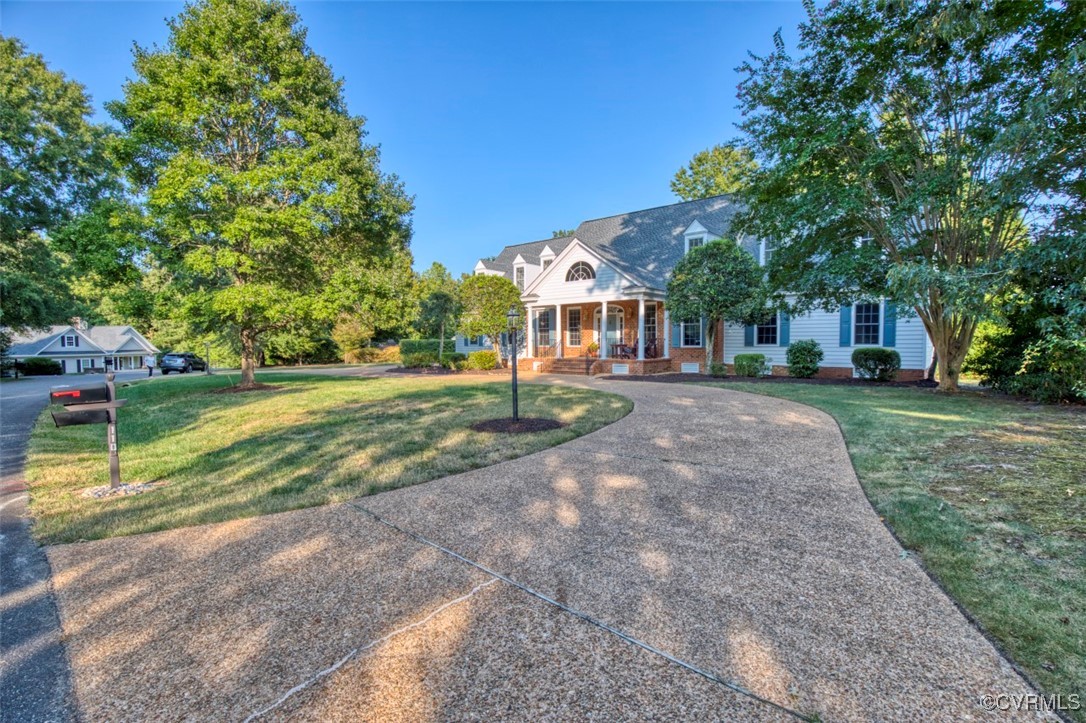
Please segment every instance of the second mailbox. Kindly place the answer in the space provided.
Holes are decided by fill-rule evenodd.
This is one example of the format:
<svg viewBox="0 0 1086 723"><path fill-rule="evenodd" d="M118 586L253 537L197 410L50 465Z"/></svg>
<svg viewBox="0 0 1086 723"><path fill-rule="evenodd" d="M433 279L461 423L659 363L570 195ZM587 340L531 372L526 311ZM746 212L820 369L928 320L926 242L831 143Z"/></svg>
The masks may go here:
<svg viewBox="0 0 1086 723"><path fill-rule="evenodd" d="M111 401L108 388L105 383L77 387L60 387L50 390L50 403L64 405L64 411L51 410L51 414L57 427L108 423L108 408L99 407ZM84 405L94 405L90 408L79 409Z"/></svg>

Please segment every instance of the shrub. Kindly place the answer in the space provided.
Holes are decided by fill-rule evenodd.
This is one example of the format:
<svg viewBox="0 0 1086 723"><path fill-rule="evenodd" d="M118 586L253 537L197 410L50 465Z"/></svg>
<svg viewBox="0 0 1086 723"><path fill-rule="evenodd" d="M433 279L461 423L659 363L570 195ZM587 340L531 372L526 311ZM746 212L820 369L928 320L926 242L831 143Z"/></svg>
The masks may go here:
<svg viewBox="0 0 1086 723"><path fill-rule="evenodd" d="M497 368L499 363L498 355L492 350L479 350L469 354L466 361L466 369L488 370Z"/></svg>
<svg viewBox="0 0 1086 723"><path fill-rule="evenodd" d="M344 363L396 363L401 362L399 346L392 345L383 348L377 347L365 347L349 351L344 354Z"/></svg>
<svg viewBox="0 0 1086 723"><path fill-rule="evenodd" d="M399 344L399 348L401 355L421 353L432 353L436 357L439 352L440 339L402 339ZM449 339L445 339L444 350L447 353L455 351L455 340Z"/></svg>
<svg viewBox="0 0 1086 723"><path fill-rule="evenodd" d="M862 347L854 350L851 357L852 363L861 378L882 382L892 381L901 366L900 354L896 350L877 347Z"/></svg>
<svg viewBox="0 0 1086 723"><path fill-rule="evenodd" d="M16 362L16 369L26 376L36 376L59 375L64 373L60 362L52 359L40 357L28 357L20 362Z"/></svg>
<svg viewBox="0 0 1086 723"><path fill-rule="evenodd" d="M716 377L722 377L726 376L726 365L719 363L712 363L709 368L709 372L711 376Z"/></svg>
<svg viewBox="0 0 1086 723"><path fill-rule="evenodd" d="M1017 374L1003 381L999 387L1010 393L1024 395L1041 402L1049 403L1065 401L1072 402L1086 402L1086 340L1067 338L1049 333L1026 349L1022 366Z"/></svg>
<svg viewBox="0 0 1086 723"><path fill-rule="evenodd" d="M438 359L435 353L418 352L420 353L405 353L401 354L402 363L405 368L421 368L434 366L438 364Z"/></svg>
<svg viewBox="0 0 1086 723"><path fill-rule="evenodd" d="M453 352L451 353L446 353L441 360L441 365L448 369L459 369L458 364L466 361L467 357L464 353Z"/></svg>
<svg viewBox="0 0 1086 723"><path fill-rule="evenodd" d="M812 339L794 341L788 346L786 355L789 374L796 378L812 378L817 372L824 357L824 353L818 342Z"/></svg>
<svg viewBox="0 0 1086 723"><path fill-rule="evenodd" d="M756 353L750 353L746 354L736 354L734 361L734 366L735 372L738 376L753 377L763 376L766 372L766 358L764 354Z"/></svg>

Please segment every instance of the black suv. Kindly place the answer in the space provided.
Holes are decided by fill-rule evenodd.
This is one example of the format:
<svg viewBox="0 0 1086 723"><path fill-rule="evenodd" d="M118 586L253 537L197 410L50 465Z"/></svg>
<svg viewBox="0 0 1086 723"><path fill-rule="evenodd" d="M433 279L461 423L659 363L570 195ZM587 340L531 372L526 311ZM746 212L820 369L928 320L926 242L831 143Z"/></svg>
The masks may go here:
<svg viewBox="0 0 1086 723"><path fill-rule="evenodd" d="M207 362L192 353L173 353L171 352L163 356L159 364L162 374L166 375L171 372L187 373L193 371L194 369L203 371L207 369Z"/></svg>

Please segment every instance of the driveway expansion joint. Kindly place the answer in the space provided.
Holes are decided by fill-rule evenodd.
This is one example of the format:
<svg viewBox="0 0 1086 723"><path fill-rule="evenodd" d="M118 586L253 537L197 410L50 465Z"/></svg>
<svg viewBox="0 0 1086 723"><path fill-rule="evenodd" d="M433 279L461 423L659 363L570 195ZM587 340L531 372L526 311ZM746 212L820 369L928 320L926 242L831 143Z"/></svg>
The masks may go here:
<svg viewBox="0 0 1086 723"><path fill-rule="evenodd" d="M318 672L289 690L272 704L258 711L252 713L244 719L244 723L250 723L278 709L292 697L310 687L325 677L334 673L360 655L402 634L422 626L449 608L468 600L484 589L497 582L499 578L494 577L477 585L469 592L445 603L435 609L421 619L403 626L379 638L352 650L332 665Z"/></svg>
<svg viewBox="0 0 1086 723"><path fill-rule="evenodd" d="M466 557L423 536L399 525L354 502L347 502L347 506L365 514L375 521L396 531L424 545L428 546L479 570L493 577L485 585L499 580L543 602L617 637L625 642L663 659L711 682L803 721L812 721L816 719L756 694L740 685L672 655L581 611L572 608L479 562ZM250 716L247 723L255 716Z"/></svg>

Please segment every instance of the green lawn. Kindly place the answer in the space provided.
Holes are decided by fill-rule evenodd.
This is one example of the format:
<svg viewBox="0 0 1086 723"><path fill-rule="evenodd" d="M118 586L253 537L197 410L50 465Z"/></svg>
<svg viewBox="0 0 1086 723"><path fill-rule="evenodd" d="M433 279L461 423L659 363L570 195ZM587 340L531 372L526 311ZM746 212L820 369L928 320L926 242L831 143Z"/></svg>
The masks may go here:
<svg viewBox="0 0 1086 723"><path fill-rule="evenodd" d="M229 384L227 376L182 376L137 383L118 390L130 402L118 413L122 482L167 481L167 486L136 496L99 500L79 496L80 489L109 483L103 425L55 429L48 414L43 414L31 436L28 465L32 511L36 517L35 534L42 543L58 543L140 533L258 515L333 502L422 482L521 456L572 439L623 417L633 406L623 398L588 390L553 386L521 385L521 415L554 418L570 425L554 431L515 435L475 433L468 426L477 421L511 415L509 383L451 378L346 378L278 373L257 376L280 389L236 394L212 393Z"/></svg>
<svg viewBox="0 0 1086 723"><path fill-rule="evenodd" d="M914 551L954 598L962 604L1047 693L1086 696L1086 409L1033 405L971 393L950 396L919 389L738 382L721 387L794 400L828 412L840 423L855 468L868 497L908 550ZM1077 720L1086 720L1086 711L1077 711Z"/></svg>

